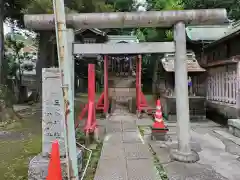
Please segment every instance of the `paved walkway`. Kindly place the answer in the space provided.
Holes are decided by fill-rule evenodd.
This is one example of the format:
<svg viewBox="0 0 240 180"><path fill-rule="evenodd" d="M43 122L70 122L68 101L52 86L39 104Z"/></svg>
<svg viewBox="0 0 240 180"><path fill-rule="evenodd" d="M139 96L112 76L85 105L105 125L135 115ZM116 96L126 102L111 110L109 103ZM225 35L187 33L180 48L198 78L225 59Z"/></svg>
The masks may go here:
<svg viewBox="0 0 240 180"><path fill-rule="evenodd" d="M26 110L31 109L31 106L27 104L15 104L17 105L13 105L13 107L14 111L19 112Z"/></svg>
<svg viewBox="0 0 240 180"><path fill-rule="evenodd" d="M198 162L189 164L171 160L169 153L170 149L174 149L178 147L177 138L177 130L176 123L165 123L169 126L168 140L164 142L160 141L153 141L149 138L151 131L148 126L152 124L152 121L148 118L137 119L134 115L119 110L111 116L107 122L107 135L105 138L101 156L98 165L94 180L161 180L154 166L152 153L148 149L148 143L151 145L159 160L166 172L169 180L239 180L240 174L240 139L230 134L227 129L211 121L199 122L191 122L191 145L194 150L198 152L200 159ZM137 125L144 129L144 137L142 138L138 130Z"/></svg>
<svg viewBox="0 0 240 180"><path fill-rule="evenodd" d="M148 141L151 145L156 154L167 173L169 180L240 180L240 162L239 158L240 154L240 143L239 138L233 136L224 128L219 125L214 123L210 121L201 123L191 123L191 144L193 149L199 153L200 159L198 162L190 164L170 160L169 151L172 148L177 148L177 131L176 123L167 123L169 128L169 140L165 142Z"/></svg>
<svg viewBox="0 0 240 180"><path fill-rule="evenodd" d="M153 163L153 158L152 154L149 150L149 145L145 144L140 134L136 124L137 117L128 113L124 110L119 110L115 111L109 119L106 128L107 134L105 138L101 155L98 165L94 180L161 180L155 167Z"/></svg>

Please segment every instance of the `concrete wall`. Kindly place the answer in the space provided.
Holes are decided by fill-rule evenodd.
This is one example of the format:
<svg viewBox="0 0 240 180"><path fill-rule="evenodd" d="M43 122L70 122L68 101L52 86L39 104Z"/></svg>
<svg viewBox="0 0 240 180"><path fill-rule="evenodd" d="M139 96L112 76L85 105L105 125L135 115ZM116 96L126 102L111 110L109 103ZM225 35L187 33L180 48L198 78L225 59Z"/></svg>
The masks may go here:
<svg viewBox="0 0 240 180"><path fill-rule="evenodd" d="M212 119L222 124L226 125L228 119L236 119L237 117L237 110L236 105L230 105L217 102L209 101L207 99L206 103L207 117L210 119Z"/></svg>

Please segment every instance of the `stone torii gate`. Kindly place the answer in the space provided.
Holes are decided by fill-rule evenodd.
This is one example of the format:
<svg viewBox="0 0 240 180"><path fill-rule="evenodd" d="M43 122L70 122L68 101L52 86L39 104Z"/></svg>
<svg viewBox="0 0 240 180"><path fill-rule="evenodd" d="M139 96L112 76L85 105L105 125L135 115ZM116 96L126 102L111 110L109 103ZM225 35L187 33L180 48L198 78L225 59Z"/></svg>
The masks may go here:
<svg viewBox="0 0 240 180"><path fill-rule="evenodd" d="M81 28L120 28L143 27L170 27L174 26L174 43L171 45L176 53L175 72L176 101L177 113L178 141L178 149L171 152L172 157L173 159L185 162L193 162L198 160L199 158L197 153L191 150L190 143L189 103L188 98L187 76L186 55L186 43L185 24L197 25L216 24L226 22L227 18L227 14L225 9L209 9L207 10L166 11L132 12L100 13L66 14L66 25L70 28L78 29ZM153 43L123 44L108 45L106 44L73 44L73 53L88 54L117 54L126 53L131 54L150 53L169 52L165 43L157 42ZM25 15L24 19L25 25L27 28L35 30L55 30L55 16L52 14L43 14L41 15ZM76 164L76 162L72 162L73 175L71 179L78 179ZM65 15L64 17L59 23L65 23ZM70 152L74 151L73 147L68 147ZM71 63L72 59L68 59L68 62ZM65 127L73 129L75 127ZM76 158L74 155L70 159ZM70 121L74 121L74 119L70 119ZM70 126L74 126L73 122ZM70 138L75 138L74 135Z"/></svg>

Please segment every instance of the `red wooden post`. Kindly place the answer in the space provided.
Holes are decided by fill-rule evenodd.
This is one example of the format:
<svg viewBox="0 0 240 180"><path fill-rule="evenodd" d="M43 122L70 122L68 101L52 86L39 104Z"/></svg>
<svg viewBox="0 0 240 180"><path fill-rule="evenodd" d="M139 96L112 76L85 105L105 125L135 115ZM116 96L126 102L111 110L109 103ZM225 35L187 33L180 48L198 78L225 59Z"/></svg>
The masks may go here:
<svg viewBox="0 0 240 180"><path fill-rule="evenodd" d="M136 59L136 100L137 112L139 109L139 92L138 94L139 88L139 68L138 63L139 65L138 56Z"/></svg>
<svg viewBox="0 0 240 180"><path fill-rule="evenodd" d="M140 55L138 55L138 60L139 60L138 64L139 68L138 66L139 75L138 79L140 79L138 81L139 85L138 83L139 88L138 92L139 102L139 108L140 110L140 105L142 101L141 98L142 100L141 96L142 88L141 78L142 64L142 56Z"/></svg>
<svg viewBox="0 0 240 180"><path fill-rule="evenodd" d="M95 104L95 96L96 88L95 73L95 64L90 64L91 70L91 82L90 86L91 92L91 97L92 107L93 105L92 110L93 108L92 113L92 121L91 125L93 129L92 129L94 132L96 125L96 115L95 111L96 113ZM92 125L95 124L95 126Z"/></svg>
<svg viewBox="0 0 240 180"><path fill-rule="evenodd" d="M83 109L81 113L79 114L78 119L81 120L82 120L86 113L88 109L88 108L87 104L86 104Z"/></svg>
<svg viewBox="0 0 240 180"><path fill-rule="evenodd" d="M94 107L93 109L93 103L91 102L89 103L88 104L88 117L85 124L84 130L86 133L90 133L91 131L92 121L93 115L93 111Z"/></svg>
<svg viewBox="0 0 240 180"><path fill-rule="evenodd" d="M108 57L106 54L104 57L104 113L107 113L108 111L109 102L108 101Z"/></svg>
<svg viewBox="0 0 240 180"><path fill-rule="evenodd" d="M141 104L141 64L142 62L141 55L138 55L136 63L136 89L137 95L136 93L137 105L137 109L139 113L141 110L141 106L140 108Z"/></svg>
<svg viewBox="0 0 240 180"><path fill-rule="evenodd" d="M94 131L96 124L95 107L95 64L89 64L88 67L88 118L84 129L85 129L86 132L93 131Z"/></svg>
<svg viewBox="0 0 240 180"><path fill-rule="evenodd" d="M96 108L96 109L100 110L98 109L102 109L103 106L104 108L104 93L101 93L101 94L97 103Z"/></svg>

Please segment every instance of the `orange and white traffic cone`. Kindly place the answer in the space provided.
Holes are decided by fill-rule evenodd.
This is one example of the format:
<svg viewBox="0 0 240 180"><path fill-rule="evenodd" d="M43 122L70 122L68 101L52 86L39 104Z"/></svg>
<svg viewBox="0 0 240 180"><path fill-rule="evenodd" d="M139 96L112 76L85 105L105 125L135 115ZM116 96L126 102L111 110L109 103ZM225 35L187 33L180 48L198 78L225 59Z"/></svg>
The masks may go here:
<svg viewBox="0 0 240 180"><path fill-rule="evenodd" d="M59 145L58 141L54 141L52 144L52 149L50 157L49 167L48 168L48 174L46 180L62 180L61 164L60 159Z"/></svg>
<svg viewBox="0 0 240 180"><path fill-rule="evenodd" d="M154 116L155 121L152 127L152 129L156 130L160 130L162 132L167 132L168 130L168 128L164 125L163 116L161 108L161 103L159 99L158 99L156 104L156 108L155 117Z"/></svg>

